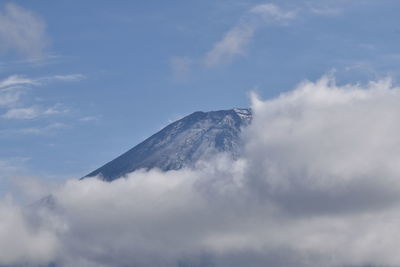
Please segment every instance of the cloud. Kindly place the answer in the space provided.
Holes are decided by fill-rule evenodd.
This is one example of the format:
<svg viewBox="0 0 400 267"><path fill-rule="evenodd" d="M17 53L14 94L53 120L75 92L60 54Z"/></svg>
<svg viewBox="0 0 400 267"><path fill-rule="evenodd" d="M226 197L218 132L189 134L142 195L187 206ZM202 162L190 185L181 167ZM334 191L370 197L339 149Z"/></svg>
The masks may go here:
<svg viewBox="0 0 400 267"><path fill-rule="evenodd" d="M206 66L210 67L222 64L230 61L237 56L243 55L247 46L252 40L256 31L262 26L266 24L283 24L295 18L296 13L292 10L288 11L283 10L279 7L273 4L267 3L269 4L264 4L258 5L250 9L240 20L238 24L237 24L228 31L221 40L216 43L211 50L206 53L204 61Z"/></svg>
<svg viewBox="0 0 400 267"><path fill-rule="evenodd" d="M42 57L45 50L48 45L49 41L46 31L46 26L44 22L41 18L29 11L12 3L5 4L2 11L0 9L0 49L7 51L12 51L29 58L38 58Z"/></svg>
<svg viewBox="0 0 400 267"><path fill-rule="evenodd" d="M254 7L250 10L250 13L257 14L258 14L264 17L263 18L272 22L285 22L288 20L295 18L296 14L296 12L292 10L290 11L285 11L283 10L279 7L274 4L268 3L266 4L261 4Z"/></svg>
<svg viewBox="0 0 400 267"><path fill-rule="evenodd" d="M24 126L21 128L9 128L5 122L1 130L0 128L0 136L8 136L16 134L31 134L40 135L52 133L56 130L70 127L66 124L61 122L52 122L45 125L38 119L59 117L61 115L68 114L70 110L60 103L53 105L52 106L32 103L33 99L27 97L23 98L23 94L28 94L29 90L33 88L47 85L56 82L76 82L86 78L83 74L67 74L65 75L53 75L33 78L20 75L12 75L0 81L0 119L6 121L18 121L35 120L36 125L31 125L31 127Z"/></svg>
<svg viewBox="0 0 400 267"><path fill-rule="evenodd" d="M312 7L308 10L312 13L317 15L326 16L333 16L341 14L343 11L342 9L338 8L328 8L330 7L322 8L316 7Z"/></svg>
<svg viewBox="0 0 400 267"><path fill-rule="evenodd" d="M66 109L62 109L59 105L55 105L55 106L47 108L43 108L36 106L29 107L23 108L13 108L6 111L1 117L7 119L35 119L39 117L63 114L67 113L69 111Z"/></svg>
<svg viewBox="0 0 400 267"><path fill-rule="evenodd" d="M193 63L191 59L187 57L172 57L170 62L172 69L174 79L178 80L182 80L187 76L190 71L190 68Z"/></svg>
<svg viewBox="0 0 400 267"><path fill-rule="evenodd" d="M15 206L11 200L0 201L0 213L1 221L0 234L1 238L0 247L0 263L3 265L12 265L16 260L22 263L22 265L34 263L46 263L54 256L56 248L56 238L50 231L41 227L35 227L27 221L22 209L16 205ZM9 230L13 228L13 232Z"/></svg>
<svg viewBox="0 0 400 267"><path fill-rule="evenodd" d="M13 106L19 102L23 94L25 89L30 86L39 85L38 81L31 79L26 78L22 76L16 75L12 75L0 81L0 107L8 107Z"/></svg>
<svg viewBox="0 0 400 267"><path fill-rule="evenodd" d="M25 86L35 86L42 85L46 83L57 81L73 82L82 80L86 77L82 74L70 74L68 75L58 75L48 76L36 78L30 78L20 75L12 75L0 81L0 90L8 90L12 89L16 87Z"/></svg>
<svg viewBox="0 0 400 267"><path fill-rule="evenodd" d="M96 121L100 120L100 116L87 116L80 118L79 121L84 122L89 122Z"/></svg>
<svg viewBox="0 0 400 267"><path fill-rule="evenodd" d="M333 16L342 13L342 9L336 6L332 7L331 5L325 6L318 3L308 4L308 6L295 9L286 10L273 3L266 3L257 5L251 8L242 16L237 24L231 28L224 34L223 38L214 44L211 50L206 53L204 57L204 64L209 67L211 67L231 62L236 57L245 55L247 47L252 41L257 31L262 27L266 25L286 25L291 21L295 19L299 13L307 14L313 14L321 16Z"/></svg>
<svg viewBox="0 0 400 267"><path fill-rule="evenodd" d="M11 119L13 118L18 119L29 119L38 117L40 115L51 115L65 113L67 110L60 110L58 105L48 108L28 107L14 107L20 105L21 106L21 96L30 88L40 86L59 81L62 82L75 82L86 78L83 74L69 74L67 75L57 75L32 78L20 75L12 75L0 81L0 108L11 108L1 117Z"/></svg>
<svg viewBox="0 0 400 267"><path fill-rule="evenodd" d="M60 81L73 82L80 81L86 78L86 76L82 74L71 74L67 75L57 75L46 77L41 78L40 80L45 81Z"/></svg>
<svg viewBox="0 0 400 267"><path fill-rule="evenodd" d="M11 242L12 251L0 249L0 264L17 264L34 265L55 263L59 266L286 266L398 266L400 262L398 254L400 235L398 220L400 213L400 138L398 134L400 122L400 87L394 87L388 78L364 85L354 84L338 86L332 77L326 76L315 82L304 81L294 90L265 101L253 95L252 102L254 117L252 124L242 132L245 145L242 158L234 160L223 154L217 155L198 164L197 168L166 172L141 170L109 183L96 179L70 180L53 191L50 209L43 208L26 210L17 205L1 201L0 209L5 208L0 234L0 248Z"/></svg>
<svg viewBox="0 0 400 267"><path fill-rule="evenodd" d="M10 119L33 119L38 117L41 113L37 107L30 107L28 108L16 108L8 110L5 114L2 115L3 118Z"/></svg>
<svg viewBox="0 0 400 267"><path fill-rule="evenodd" d="M46 123L48 124L38 122L37 125L35 125L31 127L19 127L0 129L0 137L9 137L11 136L23 134L28 135L47 135L52 134L58 130L66 129L72 127L71 125L61 122L59 122L55 121L57 122ZM1 170L1 166L0 164L0 168Z"/></svg>
<svg viewBox="0 0 400 267"><path fill-rule="evenodd" d="M0 91L0 107L6 107L15 105L20 99L22 92L20 91L15 91L11 92L7 91Z"/></svg>
<svg viewBox="0 0 400 267"><path fill-rule="evenodd" d="M51 123L45 126L41 126L35 127L24 128L13 131L14 133L31 134L42 135L47 134L55 130L68 128L70 126L66 124L58 122L53 122L55 123Z"/></svg>
<svg viewBox="0 0 400 267"><path fill-rule="evenodd" d="M25 89L31 86L36 86L40 84L38 80L27 78L23 76L17 75L12 75L0 81L0 107L6 107L13 106L19 102L23 94Z"/></svg>
<svg viewBox="0 0 400 267"><path fill-rule="evenodd" d="M15 86L37 85L40 84L38 79L30 79L23 76L17 75L11 75L0 82L0 89L6 89L15 88Z"/></svg>

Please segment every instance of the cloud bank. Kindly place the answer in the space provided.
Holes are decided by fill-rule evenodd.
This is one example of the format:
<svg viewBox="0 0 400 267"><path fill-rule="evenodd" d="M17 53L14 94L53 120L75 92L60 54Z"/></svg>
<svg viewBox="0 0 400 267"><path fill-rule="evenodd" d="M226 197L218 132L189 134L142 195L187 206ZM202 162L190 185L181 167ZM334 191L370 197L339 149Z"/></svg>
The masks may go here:
<svg viewBox="0 0 400 267"><path fill-rule="evenodd" d="M243 133L245 146L242 159L233 160L225 155L217 155L198 164L197 168L165 172L155 170L134 172L127 177L108 183L96 179L70 180L53 191L53 198L47 199L46 204L23 209L9 200L1 201L0 209L0 249L10 242L12 250L0 250L0 264L23 264L34 265L54 263L59 266L304 266L400 266L398 250L400 237L399 223L400 213L400 138L398 133L400 125L400 88L394 87L387 78L367 85L336 85L333 78L326 76L315 82L304 81L294 90L265 101L253 95L252 102L254 121Z"/></svg>

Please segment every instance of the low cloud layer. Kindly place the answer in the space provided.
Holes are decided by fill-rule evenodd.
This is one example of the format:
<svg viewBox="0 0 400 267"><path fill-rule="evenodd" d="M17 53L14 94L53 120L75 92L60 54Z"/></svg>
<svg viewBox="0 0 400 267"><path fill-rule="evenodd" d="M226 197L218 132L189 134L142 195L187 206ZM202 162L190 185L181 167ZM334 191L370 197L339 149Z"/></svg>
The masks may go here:
<svg viewBox="0 0 400 267"><path fill-rule="evenodd" d="M234 161L225 155L219 155L198 164L197 168L165 172L155 170L134 172L127 177L109 183L94 179L70 180L53 191L53 197L42 201L47 204L22 209L10 199L0 202L0 264L26 264L31 265L55 263L60 266L305 266L400 266L398 250L400 237L399 223L400 209L400 138L398 133L400 125L400 88L395 87L386 79L365 85L336 85L332 77L324 77L316 82L303 82L294 90L266 102L253 95L251 104L255 114L253 122L242 134L246 144L242 158Z"/></svg>

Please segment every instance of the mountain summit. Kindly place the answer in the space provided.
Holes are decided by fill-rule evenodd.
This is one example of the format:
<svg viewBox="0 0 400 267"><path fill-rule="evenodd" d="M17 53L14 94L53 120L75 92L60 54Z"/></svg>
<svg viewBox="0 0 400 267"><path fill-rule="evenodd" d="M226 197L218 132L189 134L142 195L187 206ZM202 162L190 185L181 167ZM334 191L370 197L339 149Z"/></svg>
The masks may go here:
<svg viewBox="0 0 400 267"><path fill-rule="evenodd" d="M236 109L206 112L195 112L167 126L158 132L120 156L94 171L89 174L82 179L95 176L100 176L107 181L112 181L129 173L142 168L147 169L158 168L164 171L181 169L180 168L193 166L198 160L216 152L228 152L234 157L238 156L242 145L240 135L242 127L247 126L251 121L252 117L252 113L250 109Z"/></svg>

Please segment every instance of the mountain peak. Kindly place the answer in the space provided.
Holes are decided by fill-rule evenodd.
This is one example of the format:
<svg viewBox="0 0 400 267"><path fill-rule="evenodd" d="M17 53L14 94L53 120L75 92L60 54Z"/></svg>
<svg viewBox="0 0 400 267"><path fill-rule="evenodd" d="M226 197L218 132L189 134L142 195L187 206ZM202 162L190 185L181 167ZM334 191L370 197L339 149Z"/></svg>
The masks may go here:
<svg viewBox="0 0 400 267"><path fill-rule="evenodd" d="M252 110L248 108L236 108L232 109L234 112L244 120L245 120L249 123L251 122L252 116Z"/></svg>
<svg viewBox="0 0 400 267"><path fill-rule="evenodd" d="M242 145L240 135L241 129L249 124L252 118L252 114L251 109L236 108L229 110L224 110L205 112L198 111L170 124L158 132L120 156L82 178L97 176L101 176L104 180L109 181L119 178L139 169L147 169L158 168L164 171L181 169L181 168L194 166L197 161L218 152L225 152L230 153L234 158L239 155Z"/></svg>

